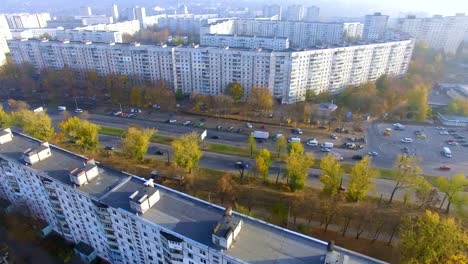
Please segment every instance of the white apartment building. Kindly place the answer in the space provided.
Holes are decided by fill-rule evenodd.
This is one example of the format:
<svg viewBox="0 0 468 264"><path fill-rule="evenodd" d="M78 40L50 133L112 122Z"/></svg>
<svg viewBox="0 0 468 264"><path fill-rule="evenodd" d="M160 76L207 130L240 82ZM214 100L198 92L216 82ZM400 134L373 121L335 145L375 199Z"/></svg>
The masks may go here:
<svg viewBox="0 0 468 264"><path fill-rule="evenodd" d="M414 16L409 16L406 18L399 19L396 27L397 29L409 34L419 40L426 42L429 47L437 50L441 50L447 53L455 54L468 30L468 17L464 14L457 14L454 16L448 16L444 17L440 16L436 16L429 18L417 18Z"/></svg>
<svg viewBox="0 0 468 264"><path fill-rule="evenodd" d="M85 42L92 41L90 42L112 43L123 43L122 37L122 33L118 31L99 31L77 30L60 30L56 32L56 36L55 38L59 41L65 41L65 40L81 42Z"/></svg>
<svg viewBox="0 0 468 264"><path fill-rule="evenodd" d="M311 7L307 7L305 12L304 21L309 22L314 22L319 20L319 18L320 8L316 6L309 6Z"/></svg>
<svg viewBox="0 0 468 264"><path fill-rule="evenodd" d="M345 38L356 40L362 39L363 35L363 32L364 24L357 22L346 22L344 23L343 24L344 28L344 32Z"/></svg>
<svg viewBox="0 0 468 264"><path fill-rule="evenodd" d="M83 26L88 26L100 24L111 24L114 22L113 17L109 17L104 15L95 15L93 16L83 16L80 18Z"/></svg>
<svg viewBox="0 0 468 264"><path fill-rule="evenodd" d="M6 59L5 54L10 52L9 51L8 44L7 45L7 40L12 39L12 35L11 35L7 20L5 16L0 14L0 66L6 63Z"/></svg>
<svg viewBox="0 0 468 264"><path fill-rule="evenodd" d="M128 20L130 21L126 21L110 24L100 24L74 28L77 30L101 31L117 31L122 33L120 34L128 34L132 35L139 31L141 27L140 26L140 22L137 20Z"/></svg>
<svg viewBox="0 0 468 264"><path fill-rule="evenodd" d="M302 21L304 17L304 7L301 5L291 5L287 7L286 13L283 19L289 21Z"/></svg>
<svg viewBox="0 0 468 264"><path fill-rule="evenodd" d="M387 26L388 18L389 17L378 12L371 15L366 15L365 18L363 33L363 39L367 41L369 41L381 39L384 37L385 30Z"/></svg>
<svg viewBox="0 0 468 264"><path fill-rule="evenodd" d="M47 28L27 29L14 29L10 30L13 39L33 39L33 38L37 39L45 35L45 34L49 35L51 39L55 39L57 35L57 32L65 30L64 29L60 27L58 28Z"/></svg>
<svg viewBox="0 0 468 264"><path fill-rule="evenodd" d="M119 18L119 12L118 7L115 3L114 5L113 3L111 11L111 15L113 18L114 22L118 22Z"/></svg>
<svg viewBox="0 0 468 264"><path fill-rule="evenodd" d="M282 16L282 7L279 5L265 5L263 8L263 17L272 17L277 16L277 20L281 20Z"/></svg>
<svg viewBox="0 0 468 264"><path fill-rule="evenodd" d="M83 259L91 262L96 255L107 261L118 264L160 264L164 263L183 264L230 264L253 263L271 264L275 263L296 264L307 264L322 263L329 258L341 259L341 263L357 264L362 263L379 264L384 262L338 247L328 250L326 242L266 223L190 196L154 183L152 179L147 180L137 176L105 167L95 161L7 129L0 130L0 197L9 200L12 205L26 209L35 217L43 220L57 233L66 239L76 244L75 249Z"/></svg>
<svg viewBox="0 0 468 264"><path fill-rule="evenodd" d="M190 47L173 47L152 45L88 43L29 40L11 40L9 45L13 61L17 63L29 62L38 69L48 68L61 69L66 65L79 71L93 70L102 76L113 73L139 77L147 81L166 80L176 90L181 89L185 94L200 93L218 95L223 93L226 86L233 81L239 81L245 88L246 95L254 87L268 87L272 95L286 103L292 103L304 100L307 90L335 93L348 86L375 80L382 75L397 76L403 75L407 70L415 41L409 40L347 46L326 47L300 51L275 51L263 49L242 49L194 46Z"/></svg>
<svg viewBox="0 0 468 264"><path fill-rule="evenodd" d="M87 6L81 6L80 9L80 13L79 11L80 16L93 16L91 7Z"/></svg>
<svg viewBox="0 0 468 264"><path fill-rule="evenodd" d="M42 28L47 27L47 21L51 20L50 14L48 13L20 13L16 14L4 14L8 22L9 28L12 29L35 28Z"/></svg>
<svg viewBox="0 0 468 264"><path fill-rule="evenodd" d="M260 19L227 19L215 22L202 27L200 31L200 35L207 34L223 34L249 36L266 37L277 37L289 39L291 48L303 49L325 44L337 44L343 42L344 30L343 23L298 22L290 21L283 21Z"/></svg>
<svg viewBox="0 0 468 264"><path fill-rule="evenodd" d="M256 37L232 35L205 34L201 36L200 41L200 46L223 47L254 49L260 48L263 49L268 49L278 51L285 50L289 49L289 41L287 38L275 37Z"/></svg>
<svg viewBox="0 0 468 264"><path fill-rule="evenodd" d="M167 28L172 31L176 31L179 30L185 32L199 32L202 26L217 21L218 14L205 14L201 15L187 14L181 15L159 15L157 19L157 23L160 28Z"/></svg>

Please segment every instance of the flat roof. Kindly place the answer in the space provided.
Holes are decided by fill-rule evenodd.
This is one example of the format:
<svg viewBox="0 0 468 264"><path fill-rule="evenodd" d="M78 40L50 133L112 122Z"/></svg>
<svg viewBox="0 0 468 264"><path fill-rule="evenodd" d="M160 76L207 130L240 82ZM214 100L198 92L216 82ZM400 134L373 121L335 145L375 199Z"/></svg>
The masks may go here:
<svg viewBox="0 0 468 264"><path fill-rule="evenodd" d="M225 210L221 207L157 184L153 187L144 186L146 179L104 167L97 162L99 173L90 183L75 188L93 197L97 201L111 207L118 208L134 213L129 204L129 196L136 191L145 191L154 192L159 190L160 200L143 214L140 217L192 240L218 250L220 248L212 243L212 233L219 220L223 217ZM286 264L305 264L322 263L327 250L327 243L323 241L272 225L263 221L233 212L234 217L243 221L242 228L231 248L223 251L228 255L246 262L261 264L279 263ZM82 167L87 158L50 145L52 156L31 166L32 168L45 173L51 178L67 185L73 185L69 178L69 170L76 167ZM24 150L39 145L40 141L35 140L25 135L14 132L13 141L0 145L0 155L18 162ZM336 251L344 253L350 257L350 263L385 263L383 262L336 246Z"/></svg>

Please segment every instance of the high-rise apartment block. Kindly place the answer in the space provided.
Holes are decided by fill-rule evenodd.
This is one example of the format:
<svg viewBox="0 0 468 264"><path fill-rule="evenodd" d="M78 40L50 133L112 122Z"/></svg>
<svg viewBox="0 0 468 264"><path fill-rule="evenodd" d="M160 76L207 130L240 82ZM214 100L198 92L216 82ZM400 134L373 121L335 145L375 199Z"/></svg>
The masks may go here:
<svg viewBox="0 0 468 264"><path fill-rule="evenodd" d="M8 43L7 45L7 40L12 39L12 35L9 28L7 19L4 15L0 14L0 66L5 64L6 62L6 58L5 54L9 52Z"/></svg>
<svg viewBox="0 0 468 264"><path fill-rule="evenodd" d="M384 74L391 76L402 76L407 70L414 45L412 40L393 41L373 44L325 47L298 51L290 50L276 51L264 49L240 49L224 47L181 46L177 47L150 45L89 43L28 40L21 41L11 40L9 45L13 61L17 63L29 62L38 69L46 68L59 69L67 66L80 71L95 71L102 76L113 73L139 77L147 81L165 80L176 90L180 89L186 94L198 93L220 95L228 84L234 81L240 82L248 93L252 87L267 87L273 96L285 103L292 103L304 100L307 90L313 90L318 93L323 92L336 93L348 86L373 81Z"/></svg>
<svg viewBox="0 0 468 264"><path fill-rule="evenodd" d="M417 18L414 16L407 16L409 17L399 19L396 27L397 29L409 34L419 40L426 42L429 47L437 50L441 50L447 53L455 54L468 30L468 17L464 14L457 14L454 16L448 16L444 17L440 16L436 16L429 18Z"/></svg>
<svg viewBox="0 0 468 264"><path fill-rule="evenodd" d="M132 13L133 11L133 20L138 20L140 23L140 27L143 28L145 27L146 11L145 7L141 7L137 6L135 8L134 6Z"/></svg>
<svg viewBox="0 0 468 264"><path fill-rule="evenodd" d="M74 28L77 30L99 31L116 31L121 33L122 34L127 34L132 35L139 31L140 29L140 22L137 20L128 20L130 21L125 21L116 23L108 24L99 24Z"/></svg>
<svg viewBox="0 0 468 264"><path fill-rule="evenodd" d="M92 11L91 7L87 6L81 6L80 9L80 16L92 16Z"/></svg>
<svg viewBox="0 0 468 264"><path fill-rule="evenodd" d="M113 4L112 7L111 14L113 18L114 22L118 22L119 20L119 13L118 6L115 4Z"/></svg>
<svg viewBox="0 0 468 264"><path fill-rule="evenodd" d="M218 20L217 17L219 16L216 14L203 14L199 15L195 14L186 14L182 15L159 15L155 16L157 21L156 24L161 28L167 28L172 31L176 31L179 30L183 32L199 32L201 27L207 24L210 24ZM151 16L147 18L152 18Z"/></svg>
<svg viewBox="0 0 468 264"><path fill-rule="evenodd" d="M51 20L50 14L48 13L20 13L16 14L4 14L4 15L7 20L10 29L36 28L43 28L47 27L47 21Z"/></svg>
<svg viewBox="0 0 468 264"><path fill-rule="evenodd" d="M320 8L315 6L309 6L311 7L307 7L305 13L304 21L311 22L318 21L319 18Z"/></svg>
<svg viewBox="0 0 468 264"><path fill-rule="evenodd" d="M338 247L327 246L326 242L290 231L232 211L154 183L152 179L147 179L105 167L95 161L12 131L8 128L0 130L0 197L8 200L15 206L28 209L32 215L45 221L50 228L67 240L76 243L75 249L83 259L90 262L96 256L115 264L159 264L163 263L184 264L229 264L260 263L264 264L283 263L308 264L318 263L383 264L384 262Z"/></svg>
<svg viewBox="0 0 468 264"><path fill-rule="evenodd" d="M363 33L363 39L369 41L381 39L385 36L384 35L387 25L388 20L388 16L384 15L380 13L375 13L372 15L366 15L365 18Z"/></svg>
<svg viewBox="0 0 468 264"><path fill-rule="evenodd" d="M268 18L272 17L277 16L277 20L281 20L282 18L282 7L278 5L267 5L263 7L263 17L268 17Z"/></svg>
<svg viewBox="0 0 468 264"><path fill-rule="evenodd" d="M304 7L301 5L292 5L287 7L286 13L283 19L289 21L302 21L304 17Z"/></svg>

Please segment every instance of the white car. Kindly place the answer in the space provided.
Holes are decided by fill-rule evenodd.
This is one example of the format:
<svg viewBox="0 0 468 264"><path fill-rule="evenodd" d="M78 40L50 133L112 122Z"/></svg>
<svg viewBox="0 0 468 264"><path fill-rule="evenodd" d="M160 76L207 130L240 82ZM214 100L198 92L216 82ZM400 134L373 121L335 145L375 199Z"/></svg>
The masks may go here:
<svg viewBox="0 0 468 264"><path fill-rule="evenodd" d="M315 139L311 139L307 141L306 145L311 146L318 146L318 141Z"/></svg>
<svg viewBox="0 0 468 264"><path fill-rule="evenodd" d="M442 135L448 135L450 134L446 131L440 131L439 134Z"/></svg>
<svg viewBox="0 0 468 264"><path fill-rule="evenodd" d="M443 127L439 126L435 128L438 130L445 130L445 128Z"/></svg>
<svg viewBox="0 0 468 264"><path fill-rule="evenodd" d="M279 139L281 137L283 137L283 134L276 134L273 136L273 140L275 140L275 141Z"/></svg>
<svg viewBox="0 0 468 264"><path fill-rule="evenodd" d="M58 111L65 111L68 109L64 106L58 106Z"/></svg>
<svg viewBox="0 0 468 264"><path fill-rule="evenodd" d="M301 142L301 138L297 137L292 137L288 139L288 143L297 142L301 143L299 142Z"/></svg>
<svg viewBox="0 0 468 264"><path fill-rule="evenodd" d="M406 143L412 143L413 141L413 139L411 138L405 138L401 139L401 142Z"/></svg>
<svg viewBox="0 0 468 264"><path fill-rule="evenodd" d="M252 128L253 127L251 123L246 123L246 127L248 128Z"/></svg>
<svg viewBox="0 0 468 264"><path fill-rule="evenodd" d="M175 123L178 121L175 119L170 119L169 118L168 123Z"/></svg>
<svg viewBox="0 0 468 264"><path fill-rule="evenodd" d="M83 113L83 110L79 108L77 108L76 110L75 108L75 113Z"/></svg>
<svg viewBox="0 0 468 264"><path fill-rule="evenodd" d="M378 156L378 152L372 151L371 151L367 154L370 156Z"/></svg>
<svg viewBox="0 0 468 264"><path fill-rule="evenodd" d="M188 121L190 120L186 121L182 124L185 126L187 126L192 124L192 121Z"/></svg>
<svg viewBox="0 0 468 264"><path fill-rule="evenodd" d="M160 105L156 104L153 104L152 107L156 109L160 109Z"/></svg>
<svg viewBox="0 0 468 264"><path fill-rule="evenodd" d="M331 151L330 148L321 147L320 150L322 152L330 152Z"/></svg>

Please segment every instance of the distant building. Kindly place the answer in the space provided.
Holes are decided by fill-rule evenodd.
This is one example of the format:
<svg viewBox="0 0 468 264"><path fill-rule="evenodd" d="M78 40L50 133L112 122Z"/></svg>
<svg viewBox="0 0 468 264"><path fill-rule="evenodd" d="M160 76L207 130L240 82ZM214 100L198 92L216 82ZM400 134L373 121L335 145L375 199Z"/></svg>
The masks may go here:
<svg viewBox="0 0 468 264"><path fill-rule="evenodd" d="M306 10L305 14L304 21L310 22L314 22L319 20L319 18L320 8L316 6L309 6L311 7L307 7Z"/></svg>
<svg viewBox="0 0 468 264"><path fill-rule="evenodd" d="M132 35L139 31L140 29L140 22L137 20L131 20L129 21L124 21L116 23L110 24L100 24L74 28L77 30L101 31L117 31L122 33L120 34L127 34Z"/></svg>
<svg viewBox="0 0 468 264"><path fill-rule="evenodd" d="M440 113L438 113L438 118L442 124L449 126L456 126L467 127L468 125L468 117L452 115L444 115Z"/></svg>
<svg viewBox="0 0 468 264"><path fill-rule="evenodd" d="M140 26L143 28L145 27L144 20L145 22L146 15L146 11L145 7L141 7L137 6L133 8L133 16L134 14L133 20L138 20L140 22Z"/></svg>
<svg viewBox="0 0 468 264"><path fill-rule="evenodd" d="M80 16L92 16L92 11L91 7L87 6L81 6L80 9Z"/></svg>
<svg viewBox="0 0 468 264"><path fill-rule="evenodd" d="M363 32L364 24L357 22L348 22L350 23L345 22L344 24L343 22L344 28L344 32L345 40L357 40L362 39L363 35Z"/></svg>
<svg viewBox="0 0 468 264"><path fill-rule="evenodd" d="M112 7L112 15L114 22L118 22L119 20L119 13L118 6L115 4L113 4Z"/></svg>
<svg viewBox="0 0 468 264"><path fill-rule="evenodd" d="M12 39L12 37L8 24L7 20L5 16L0 14L0 66L6 63L6 59L5 54L9 52L8 43L7 45L7 40Z"/></svg>
<svg viewBox="0 0 468 264"><path fill-rule="evenodd" d="M71 41L86 42L111 43L123 43L122 37L122 33L118 31L98 31L76 30L60 30L55 32L57 41Z"/></svg>
<svg viewBox="0 0 468 264"><path fill-rule="evenodd" d="M302 21L304 17L304 7L301 5L292 5L287 7L287 11L284 17L284 20L291 21Z"/></svg>
<svg viewBox="0 0 468 264"><path fill-rule="evenodd" d="M180 5L177 9L177 11L176 11L178 15L182 15L187 14L189 13L188 8L187 6L183 4L184 5Z"/></svg>
<svg viewBox="0 0 468 264"><path fill-rule="evenodd" d="M366 15L365 18L364 26L363 31L363 39L369 41L381 39L385 36L384 35L387 25L388 20L388 16L384 15L380 13L375 13L372 15Z"/></svg>
<svg viewBox="0 0 468 264"><path fill-rule="evenodd" d="M265 5L263 8L263 17L272 17L277 16L277 19L280 20L282 19L282 7L278 5Z"/></svg>
<svg viewBox="0 0 468 264"><path fill-rule="evenodd" d="M50 14L48 13L17 13L15 14L6 14L4 15L6 18L10 29L37 28L42 28L47 27L47 22L51 20Z"/></svg>
<svg viewBox="0 0 468 264"><path fill-rule="evenodd" d="M100 15L96 16L83 16L81 17L82 25L84 26L100 24L110 24L114 23L113 18L114 17L110 17L103 15Z"/></svg>

